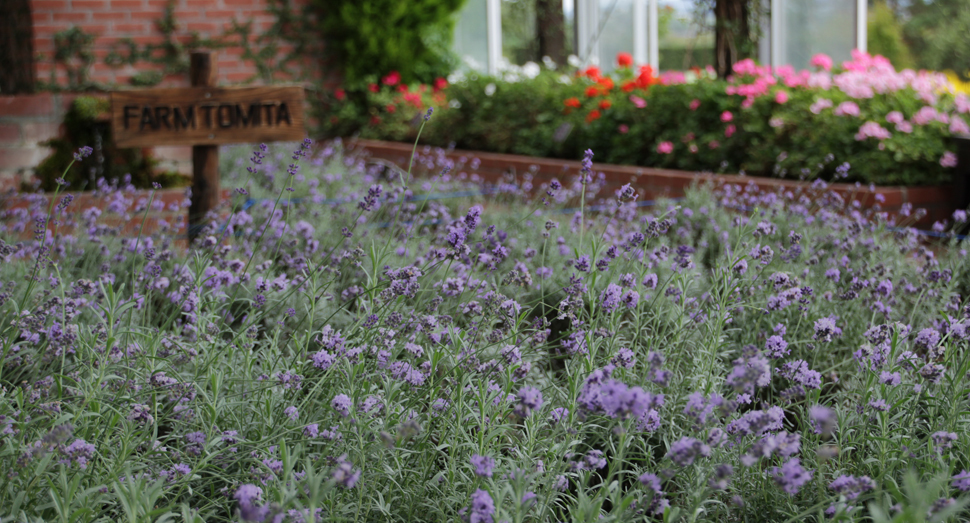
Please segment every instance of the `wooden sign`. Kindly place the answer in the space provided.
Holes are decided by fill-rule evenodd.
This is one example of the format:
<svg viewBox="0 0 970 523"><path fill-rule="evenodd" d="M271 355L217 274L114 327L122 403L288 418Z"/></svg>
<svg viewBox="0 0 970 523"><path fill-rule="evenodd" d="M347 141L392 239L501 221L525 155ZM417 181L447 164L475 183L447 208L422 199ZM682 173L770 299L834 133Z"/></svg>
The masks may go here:
<svg viewBox="0 0 970 523"><path fill-rule="evenodd" d="M212 51L200 50L190 53L189 79L192 87L120 91L111 93L111 118L115 143L119 147L145 147L175 145L192 145L193 170L191 203L188 211L187 236L191 244L204 229L207 216L220 205L220 185L218 144L284 141L301 141L307 136L304 127L304 89L298 86L277 86L234 88L217 88L217 62Z"/></svg>
<svg viewBox="0 0 970 523"><path fill-rule="evenodd" d="M206 87L175 88L117 91L111 94L111 116L115 142L118 147L138 147L180 145L210 145L280 141L302 141L306 135L304 127L304 89L298 86L267 86L263 87L228 88Z"/></svg>

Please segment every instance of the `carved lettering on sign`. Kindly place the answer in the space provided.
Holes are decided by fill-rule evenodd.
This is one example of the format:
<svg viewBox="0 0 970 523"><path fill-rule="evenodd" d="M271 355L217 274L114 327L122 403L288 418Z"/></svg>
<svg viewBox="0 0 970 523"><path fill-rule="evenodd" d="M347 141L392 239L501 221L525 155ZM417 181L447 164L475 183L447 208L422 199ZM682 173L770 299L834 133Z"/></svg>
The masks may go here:
<svg viewBox="0 0 970 523"><path fill-rule="evenodd" d="M196 145L295 140L305 137L303 110L303 91L301 87L282 87L272 86L251 88L215 88L155 89L135 91L121 91L112 93L112 117L117 145L121 147L167 145Z"/></svg>

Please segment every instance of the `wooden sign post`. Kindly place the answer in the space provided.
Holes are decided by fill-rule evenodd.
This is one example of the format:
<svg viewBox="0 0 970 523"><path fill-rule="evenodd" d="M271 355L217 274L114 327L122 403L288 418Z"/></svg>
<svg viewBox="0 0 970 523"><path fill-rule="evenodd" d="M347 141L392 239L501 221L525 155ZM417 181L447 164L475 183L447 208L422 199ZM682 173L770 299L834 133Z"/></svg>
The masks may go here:
<svg viewBox="0 0 970 523"><path fill-rule="evenodd" d="M190 75L192 88L167 88L111 92L113 134L117 147L141 147L175 145L192 145L193 171L192 195L187 228L190 243L199 233L207 213L219 204L218 145L233 143L258 143L276 141L302 141L305 137L303 101L305 92L298 86L278 86L223 88L216 87L217 68L213 51L192 52Z"/></svg>

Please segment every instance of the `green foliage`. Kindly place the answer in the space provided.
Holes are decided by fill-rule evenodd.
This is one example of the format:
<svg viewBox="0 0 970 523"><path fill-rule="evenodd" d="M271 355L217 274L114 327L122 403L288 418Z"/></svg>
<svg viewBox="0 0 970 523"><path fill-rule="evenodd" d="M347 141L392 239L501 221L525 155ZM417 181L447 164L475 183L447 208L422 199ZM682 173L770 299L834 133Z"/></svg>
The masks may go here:
<svg viewBox="0 0 970 523"><path fill-rule="evenodd" d="M95 35L88 33L76 26L59 32L54 35L54 41L55 51L53 56L55 63L61 66L66 70L68 83L66 89L72 91L83 91L93 89L97 87L88 80L88 73L95 59L94 54L91 49ZM40 86L50 90L61 90L56 80L56 67L51 69L50 83Z"/></svg>
<svg viewBox="0 0 970 523"><path fill-rule="evenodd" d="M920 66L938 70L953 70L965 80L970 79L970 23L970 6L965 0L914 0L909 8L911 19L905 26L905 36L910 42L915 55L919 57Z"/></svg>
<svg viewBox="0 0 970 523"><path fill-rule="evenodd" d="M870 8L867 26L867 52L884 56L898 69L914 68L914 61L909 48L903 38L903 28L892 9L883 1L878 1Z"/></svg>
<svg viewBox="0 0 970 523"><path fill-rule="evenodd" d="M57 188L57 179L62 178L69 183L69 190L93 190L99 177L109 181L121 181L128 177L132 185L139 188L150 188L153 181L168 187L182 185L186 182L179 173L156 173L154 160L140 149L122 149L114 145L110 125L103 117L109 110L109 101L104 98L82 96L75 99L64 120L65 137L49 140L46 144L53 148L53 153L37 167L35 173L40 182L40 188L47 193ZM82 146L95 148L95 153L69 167L74 159L74 153Z"/></svg>
<svg viewBox="0 0 970 523"><path fill-rule="evenodd" d="M395 0L313 0L319 14L320 31L327 43L326 49L336 60L350 86L361 86L375 81L378 75L398 70L405 82L421 81L430 82L436 77L447 75L458 62L450 50L454 25L453 15L462 7L464 0L417 0L406 2Z"/></svg>
<svg viewBox="0 0 970 523"><path fill-rule="evenodd" d="M472 74L448 86L444 93L447 101L424 101L439 108L421 136L422 142L442 147L579 160L587 148L596 151L597 159L606 163L775 177L837 180L837 168L846 161L852 165L846 180L885 185L930 185L950 182L951 170L940 165L941 157L950 149L948 125L938 120L914 126L912 132L895 132L886 140L856 138L861 126L868 121L885 123L885 115L897 110L908 121L927 103L911 88L857 100L838 89L775 87L745 108L743 97L725 94L730 82L703 77L694 81L626 90L619 87L634 80L632 70L617 69L615 87L607 94L587 95L587 90L598 84L562 71L545 70L530 80L514 69L503 78ZM383 89L379 93L359 92L356 101L336 104L322 119L337 118L340 123L327 130L330 135L359 133L364 138L409 141L415 139L417 107L407 107L398 94ZM858 103L859 116L836 116L833 109L843 102ZM820 97L832 101L832 107L815 114L809 109ZM953 110L951 95L940 95L937 106L943 112ZM658 144L671 142L673 153L658 153ZM788 102L778 103L773 95L780 90L787 92ZM721 121L725 110L733 115L732 122ZM575 100L576 109L564 105L565 100Z"/></svg>

